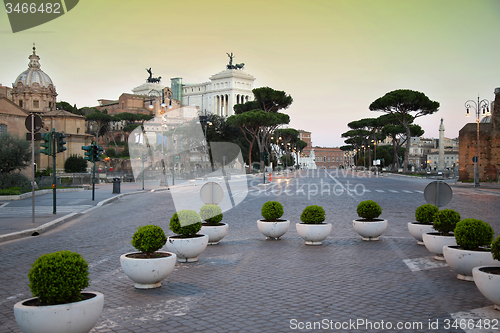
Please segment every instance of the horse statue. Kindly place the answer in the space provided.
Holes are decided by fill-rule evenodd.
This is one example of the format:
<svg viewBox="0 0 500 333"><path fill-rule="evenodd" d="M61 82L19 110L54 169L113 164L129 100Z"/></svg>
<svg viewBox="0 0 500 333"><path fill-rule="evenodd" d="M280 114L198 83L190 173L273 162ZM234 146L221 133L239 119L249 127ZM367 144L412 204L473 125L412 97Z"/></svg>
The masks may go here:
<svg viewBox="0 0 500 333"><path fill-rule="evenodd" d="M145 80L149 83L159 83L161 79L161 76L157 78L154 78L153 75L151 68L145 70L149 73L149 77Z"/></svg>
<svg viewBox="0 0 500 333"><path fill-rule="evenodd" d="M226 65L226 68L230 70L235 69L243 69L244 65L244 63L237 64L233 65L233 60L234 56L233 53L229 54L230 53L226 53L230 59L230 61L228 65Z"/></svg>
<svg viewBox="0 0 500 333"><path fill-rule="evenodd" d="M147 82L155 83L159 83L161 80L161 76L157 77L159 78L154 78L148 79L149 81Z"/></svg>

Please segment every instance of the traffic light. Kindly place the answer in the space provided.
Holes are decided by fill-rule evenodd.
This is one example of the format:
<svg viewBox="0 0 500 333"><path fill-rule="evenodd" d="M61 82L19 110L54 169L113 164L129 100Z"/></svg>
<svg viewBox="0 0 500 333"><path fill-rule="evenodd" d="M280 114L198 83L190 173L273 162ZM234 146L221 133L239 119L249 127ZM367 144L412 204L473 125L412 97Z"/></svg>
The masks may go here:
<svg viewBox="0 0 500 333"><path fill-rule="evenodd" d="M93 144L90 146L82 146L82 148L85 152L85 156L84 159L91 162L94 162L93 156L94 157L93 153L93 149L94 145Z"/></svg>
<svg viewBox="0 0 500 333"><path fill-rule="evenodd" d="M58 153L66 150L68 149L64 146L66 143L67 142L63 139L67 137L66 136L64 133L57 133L57 151Z"/></svg>
<svg viewBox="0 0 500 333"><path fill-rule="evenodd" d="M42 138L43 142L40 143L41 149L40 148L40 153L42 153L46 155L52 155L52 133L48 132L50 133L46 133L42 134Z"/></svg>
<svg viewBox="0 0 500 333"><path fill-rule="evenodd" d="M103 147L101 147L96 144L93 147L93 162L95 162L100 161L100 157L103 152Z"/></svg>

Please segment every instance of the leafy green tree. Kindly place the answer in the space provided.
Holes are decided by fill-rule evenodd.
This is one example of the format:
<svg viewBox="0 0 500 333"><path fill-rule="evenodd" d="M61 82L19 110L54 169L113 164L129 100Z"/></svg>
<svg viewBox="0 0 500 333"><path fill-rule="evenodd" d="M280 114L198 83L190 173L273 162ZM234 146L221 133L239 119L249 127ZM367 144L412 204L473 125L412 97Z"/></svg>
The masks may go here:
<svg viewBox="0 0 500 333"><path fill-rule="evenodd" d="M7 133L0 134L0 142L2 143L0 146L0 173L10 173L16 170L20 170L28 166L31 159L31 155L30 142L16 135L11 134L7 132Z"/></svg>
<svg viewBox="0 0 500 333"><path fill-rule="evenodd" d="M426 95L420 92L404 89L400 89L388 93L372 102L368 108L372 111L378 111L393 114L404 128L406 137L410 139L411 135L410 125L416 118L437 112L440 105L439 102L430 100ZM404 163L404 172L407 173L407 164L410 147L410 140L406 140L406 149Z"/></svg>
<svg viewBox="0 0 500 333"><path fill-rule="evenodd" d="M396 170L400 167L399 162L398 154L401 148L407 141L407 137L405 128L400 123L396 116L392 114L385 114L376 119L378 119L379 123L383 125L382 133L391 139L393 148L393 159L394 163L392 166L392 171ZM422 136L424 132L419 125L412 124L414 118L410 115L408 115L410 133L412 137L417 137Z"/></svg>
<svg viewBox="0 0 500 333"><path fill-rule="evenodd" d="M65 172L70 173L79 173L86 172L87 166L87 160L85 160L83 156L79 156L75 154L76 155L72 155L65 160L64 166Z"/></svg>
<svg viewBox="0 0 500 333"><path fill-rule="evenodd" d="M73 106L67 102L63 101L56 103L56 108L60 110L64 110L72 113L75 114L81 115L82 114L76 106L76 104Z"/></svg>
<svg viewBox="0 0 500 333"><path fill-rule="evenodd" d="M289 123L290 119L288 115L278 112L279 110L288 108L294 99L283 91L278 91L268 87L261 88L256 88L252 90L255 100L242 104L238 104L234 106L235 115L229 117L227 121L229 125L240 128L249 144L249 164L251 168L252 152L252 147L256 142L259 150L261 161L261 170L264 168L263 153L265 149L268 154L269 141L271 134L281 125Z"/></svg>
<svg viewBox="0 0 500 333"><path fill-rule="evenodd" d="M126 133L130 133L135 129L140 126L142 125L140 124L133 123L128 125L127 125L121 130Z"/></svg>

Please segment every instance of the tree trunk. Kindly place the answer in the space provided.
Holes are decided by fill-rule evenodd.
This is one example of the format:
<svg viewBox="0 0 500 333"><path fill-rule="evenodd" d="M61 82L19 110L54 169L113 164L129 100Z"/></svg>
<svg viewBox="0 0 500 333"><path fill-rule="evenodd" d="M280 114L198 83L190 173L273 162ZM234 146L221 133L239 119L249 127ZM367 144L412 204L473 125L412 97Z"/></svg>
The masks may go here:
<svg viewBox="0 0 500 333"><path fill-rule="evenodd" d="M405 123L404 126L406 130L406 147L404 165L404 173L407 173L408 171L408 165L409 153L411 141L411 135L410 131L409 124Z"/></svg>

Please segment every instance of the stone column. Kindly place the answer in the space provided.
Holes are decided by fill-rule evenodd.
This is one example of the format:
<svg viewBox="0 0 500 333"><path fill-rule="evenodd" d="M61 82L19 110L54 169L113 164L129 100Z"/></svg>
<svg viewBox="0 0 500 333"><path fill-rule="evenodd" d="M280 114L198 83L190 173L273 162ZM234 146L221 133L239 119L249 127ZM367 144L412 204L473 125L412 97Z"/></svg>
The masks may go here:
<svg viewBox="0 0 500 333"><path fill-rule="evenodd" d="M444 162L444 134L445 130L443 122L443 118L442 117L441 122L439 129L439 151L438 166L438 170L440 171L444 170L445 165Z"/></svg>

